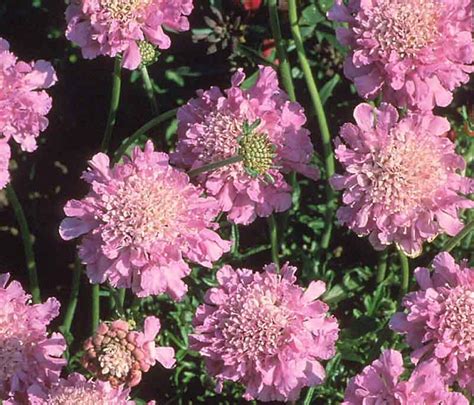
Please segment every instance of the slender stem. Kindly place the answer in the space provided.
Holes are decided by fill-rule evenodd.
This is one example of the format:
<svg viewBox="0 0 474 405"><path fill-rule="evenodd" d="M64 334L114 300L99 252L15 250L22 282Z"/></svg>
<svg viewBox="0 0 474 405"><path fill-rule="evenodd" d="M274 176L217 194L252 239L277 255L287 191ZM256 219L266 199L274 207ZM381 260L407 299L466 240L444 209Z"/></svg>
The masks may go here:
<svg viewBox="0 0 474 405"><path fill-rule="evenodd" d="M72 281L71 292L68 305L62 326L61 330L66 336L70 331L76 310L79 294L80 284L82 268L79 258L76 259L72 276Z"/></svg>
<svg viewBox="0 0 474 405"><path fill-rule="evenodd" d="M233 243L232 248L232 256L236 256L239 255L239 246L240 236L238 226L237 224L232 223L231 226L231 239Z"/></svg>
<svg viewBox="0 0 474 405"><path fill-rule="evenodd" d="M144 86L148 97L150 102L152 112L154 116L157 116L159 112L158 105L155 97L152 83L146 66L141 67L141 72Z"/></svg>
<svg viewBox="0 0 474 405"><path fill-rule="evenodd" d="M7 197L14 211L15 216L19 226L23 244L29 281L29 285L33 302L36 304L41 302L40 290L37 272L37 268L33 246L32 237L24 211L20 202L11 184L9 184L6 188Z"/></svg>
<svg viewBox="0 0 474 405"><path fill-rule="evenodd" d="M377 286L385 280L386 271L387 267L388 252L388 248L386 248L386 249L379 253L379 257L377 269L376 284L377 282Z"/></svg>
<svg viewBox="0 0 474 405"><path fill-rule="evenodd" d="M229 165L242 161L242 157L238 155L237 155L226 159L208 164L202 166L198 168L190 170L188 173L189 177L195 177L201 174L209 171L213 171L223 167Z"/></svg>
<svg viewBox="0 0 474 405"><path fill-rule="evenodd" d="M98 326L100 321L100 285L98 284L93 284L92 287L92 321L91 319L92 334L94 333Z"/></svg>
<svg viewBox="0 0 474 405"><path fill-rule="evenodd" d="M280 25L277 4L277 0L269 0L268 4L271 28L273 37L275 41L277 56L279 60L279 68L283 84L288 95L291 101L296 101L296 96L294 86L291 74L291 67L285 47L284 40L283 41Z"/></svg>
<svg viewBox="0 0 474 405"><path fill-rule="evenodd" d="M119 304L122 309L124 306L126 295L126 289L124 288L120 288L119 291Z"/></svg>
<svg viewBox="0 0 474 405"><path fill-rule="evenodd" d="M162 114L146 123L132 134L129 138L125 140L115 153L114 156L113 162L117 163L120 159L126 152L129 147L134 144L138 138L154 127L170 119L175 117L178 109L173 109Z"/></svg>
<svg viewBox="0 0 474 405"><path fill-rule="evenodd" d="M279 257L278 234L278 229L277 222L275 216L276 215L271 215L268 219L271 247L272 259L273 263L275 263L279 271L280 264L279 266Z"/></svg>
<svg viewBox="0 0 474 405"><path fill-rule="evenodd" d="M316 84L310 65L307 58L298 22L298 16L296 0L289 0L289 18L291 29L299 60L311 98L312 102L318 121L319 128L321 133L326 173L327 180L334 174L335 170L334 154L332 150L330 133L325 113ZM322 249L327 249L330 243L333 223L332 224L335 207L335 194L328 182L326 185L326 195L327 203L325 219L325 229L321 244Z"/></svg>
<svg viewBox="0 0 474 405"><path fill-rule="evenodd" d="M401 250L398 250L402 272L402 278L400 290L400 298L401 298L407 294L409 285L410 272L410 268L408 258Z"/></svg>
<svg viewBox="0 0 474 405"><path fill-rule="evenodd" d="M464 226L464 228L456 235L449 240L444 246L442 250L443 251L449 252L474 230L474 220Z"/></svg>
<svg viewBox="0 0 474 405"><path fill-rule="evenodd" d="M108 150L114 127L116 122L116 118L120 100L121 86L121 59L118 55L115 59L115 63L113 77L113 82L112 93L107 123L103 139L101 146L101 151L106 152Z"/></svg>
<svg viewBox="0 0 474 405"><path fill-rule="evenodd" d="M310 387L307 392L306 396L304 400L303 405L309 405L312 403L312 399L316 389L315 387Z"/></svg>

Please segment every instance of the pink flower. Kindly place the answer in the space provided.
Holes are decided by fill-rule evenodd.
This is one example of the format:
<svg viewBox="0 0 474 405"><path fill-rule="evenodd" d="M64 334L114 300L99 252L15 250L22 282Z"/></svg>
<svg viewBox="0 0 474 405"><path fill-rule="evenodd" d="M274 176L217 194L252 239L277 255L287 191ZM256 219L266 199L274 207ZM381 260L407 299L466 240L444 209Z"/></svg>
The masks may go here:
<svg viewBox="0 0 474 405"><path fill-rule="evenodd" d="M190 336L190 347L204 356L208 372L218 380L218 391L225 380L242 383L246 389L244 399L293 401L297 399L303 387L321 384L325 378L325 371L320 362L334 356L339 329L336 319L328 314L328 306L318 299L326 289L322 281L312 282L306 290L296 285L295 268L285 264L278 275L275 264L264 266L264 273L259 273L246 269L233 270L230 266L225 266L217 272L218 287L210 289L205 296L205 304L198 308L194 321L194 334Z"/></svg>
<svg viewBox="0 0 474 405"><path fill-rule="evenodd" d="M67 28L66 37L82 48L83 58L93 59L100 55L115 56L123 53L123 66L129 69L136 69L141 63L140 45L145 41L161 49L166 49L170 47L171 43L170 37L164 32L163 27L179 31L185 31L189 29L189 23L186 16L190 15L193 8L193 0L73 0L66 11Z"/></svg>
<svg viewBox="0 0 474 405"><path fill-rule="evenodd" d="M336 0L334 7L328 12L328 17L334 21L347 22L349 27L341 27L336 30L338 40L350 49L344 67L345 75L354 82L361 97L373 99L381 93L384 100L399 106L425 110L430 110L437 106L446 106L451 103L453 90L469 80L469 73L474 71L472 66L474 51L471 35L472 6L470 0L374 0L368 1L350 0L346 7L342 0Z"/></svg>
<svg viewBox="0 0 474 405"><path fill-rule="evenodd" d="M8 184L10 180L10 175L8 170L9 168L9 162L11 155L10 148L6 139L0 139L0 190Z"/></svg>
<svg viewBox="0 0 474 405"><path fill-rule="evenodd" d="M187 175L170 166L166 154L155 151L150 140L143 151L136 147L131 158L125 158L124 163L110 167L109 157L102 153L96 154L90 162L90 168L82 177L92 186L89 194L82 200L70 200L63 209L68 217L61 223L60 232L63 239L68 240L84 235L79 251L80 258L87 266L87 273L92 283L102 283L108 280L113 287L131 287L139 297L167 293L174 299L180 299L188 290L182 279L192 271L184 259L209 267L230 249L230 242L225 241L214 231L218 226L213 220L220 213L216 199L201 197L202 191L190 183Z"/></svg>
<svg viewBox="0 0 474 405"><path fill-rule="evenodd" d="M408 381L400 381L400 377L404 370L401 352L389 349L384 351L379 359L363 369L362 373L350 379L342 405L385 404L394 405L413 405L417 404L436 405L469 405L468 400L462 394L449 391L440 373L439 365L434 362L426 362L417 367L412 373Z"/></svg>
<svg viewBox="0 0 474 405"><path fill-rule="evenodd" d="M59 315L59 302L53 298L48 299L44 304L30 305L30 296L26 294L20 284L15 281L8 283L9 274L0 274L0 399L18 398L25 394L30 385L36 384L47 386L53 383L58 379L62 368L67 362L61 357L66 347L63 335L56 333L48 336L47 327L52 320Z"/></svg>
<svg viewBox="0 0 474 405"><path fill-rule="evenodd" d="M196 179L204 185L208 193L217 197L223 210L228 213L228 220L241 224L248 224L254 221L257 216L266 217L275 212L287 211L291 205L291 191L282 174L294 170L314 179L318 179L318 171L309 165L313 150L308 131L302 127L306 120L302 107L296 103L288 101L287 95L279 88L276 74L273 69L260 67L260 74L256 83L248 91L239 87L246 77L241 69L232 77L232 87L223 94L219 88L213 87L207 91L198 91L198 98L192 100L178 111L178 141L175 154L172 155L172 161L186 168L194 169L204 165L232 157L238 154L242 157L243 161L201 175ZM244 127L257 126L245 134Z"/></svg>
<svg viewBox="0 0 474 405"><path fill-rule="evenodd" d="M56 384L46 391L37 386L31 388L28 392L28 403L32 405L77 405L81 404L110 405L134 405L135 401L129 400L129 389L124 389L123 386L113 387L107 382L88 380L82 375L77 373L73 373L66 379L60 379ZM10 405L8 401L5 405Z"/></svg>
<svg viewBox="0 0 474 405"><path fill-rule="evenodd" d="M57 80L55 72L50 63L43 60L29 63L18 61L17 57L9 51L9 43L0 37L0 190L9 182L8 163L10 156L10 149L7 143L12 138L20 145L23 151L32 152L37 148L36 138L47 128L48 124L47 114L51 108L52 102L51 97L43 90L53 85Z"/></svg>
<svg viewBox="0 0 474 405"><path fill-rule="evenodd" d="M426 359L434 359L440 363L443 374L450 383L457 381L461 387L467 388L474 394L474 268L468 268L466 261L458 265L448 253L442 252L436 256L433 262L434 271L430 276L430 271L426 268L417 268L414 273L421 289L417 292L409 293L402 302L408 313L396 313L391 320L391 327L396 331L407 335L407 342L414 350L411 355L412 360L415 364Z"/></svg>
<svg viewBox="0 0 474 405"><path fill-rule="evenodd" d="M123 385L130 387L136 386L140 383L143 373L147 372L157 361L167 368L173 367L175 363L174 349L170 347L156 347L154 341L160 329L160 322L158 318L150 316L145 319L143 332L133 330L128 322L121 320L117 320L111 323L104 323L100 324L94 336L86 340L84 347L85 352L82 362L84 367L101 380L108 381L115 387Z"/></svg>
<svg viewBox="0 0 474 405"><path fill-rule="evenodd" d="M474 181L459 174L465 167L464 159L455 153L455 145L444 135L450 128L447 120L428 113L413 113L399 120L398 113L392 105L382 103L378 110L367 104L358 105L353 113L358 126L349 123L342 126L340 133L341 138L336 140L336 156L345 168L345 174L332 177L331 183L336 190L344 190L343 199L344 206L339 209L337 215L340 222L346 225L360 236L369 235L369 240L377 250L394 243L409 256L416 256L421 253L423 240L431 241L439 234L455 235L464 227L457 214L461 208L473 207L474 203L461 195L472 192Z"/></svg>

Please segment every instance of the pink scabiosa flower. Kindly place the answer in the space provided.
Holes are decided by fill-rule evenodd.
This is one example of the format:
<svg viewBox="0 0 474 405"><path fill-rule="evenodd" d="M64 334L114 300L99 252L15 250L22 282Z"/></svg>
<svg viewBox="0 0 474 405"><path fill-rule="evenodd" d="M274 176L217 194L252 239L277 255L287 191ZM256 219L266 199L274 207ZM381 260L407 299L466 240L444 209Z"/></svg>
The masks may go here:
<svg viewBox="0 0 474 405"><path fill-rule="evenodd" d="M110 383L101 381L88 380L82 375L77 373L73 373L65 379L61 379L49 389L45 390L37 386L32 387L28 392L28 403L32 405L124 405L135 405L134 401L129 400L129 389L124 389L123 386L113 387ZM5 405L10 405L7 401ZM11 405L16 403L12 402Z"/></svg>
<svg viewBox="0 0 474 405"><path fill-rule="evenodd" d="M32 152L37 148L36 138L47 128L48 124L47 114L51 108L52 102L51 98L44 90L54 84L57 80L55 72L50 63L42 60L29 63L18 61L17 57L9 50L9 43L0 37L0 188L4 187L9 181L8 164L10 157L10 149L7 143L11 139L17 142L23 151Z"/></svg>
<svg viewBox="0 0 474 405"><path fill-rule="evenodd" d="M449 122L444 118L437 117L429 113L413 113L399 120L397 110L391 105L382 103L379 109L363 103L356 107L354 114L357 125L349 123L342 126L339 137L336 141L336 156L345 168L345 174L332 177L331 183L336 190L344 190L343 199L344 206L339 209L337 215L340 222L346 225L360 236L369 235L369 240L377 250L394 243L409 256L416 256L421 253L423 240L430 241L443 232L453 236L464 227L458 216L458 211L463 208L474 207L474 202L462 196L471 192L474 182L458 173L466 167L463 158L456 154L454 144L444 135L449 129Z"/></svg>
<svg viewBox="0 0 474 405"><path fill-rule="evenodd" d="M46 329L48 325L59 313L59 302L53 298L48 299L44 304L30 305L30 296L26 294L21 285L15 281L9 282L9 274L0 274L0 400L21 398L30 386L36 384L47 386L53 383L58 379L62 368L67 362L61 357L66 347L62 334L54 333L49 336Z"/></svg>
<svg viewBox="0 0 474 405"><path fill-rule="evenodd" d="M328 305L317 299L326 290L323 281L312 282L306 290L296 285L295 268L285 264L278 275L275 264L264 266L264 273L259 273L246 269L233 270L230 266L225 266L217 272L218 287L210 289L205 295L205 304L199 307L193 322L194 334L190 336L190 346L204 357L208 372L218 380L218 391L226 380L242 383L246 389L244 398L265 401L282 400L296 400L303 387L321 384L325 378L325 371L319 360L327 360L334 356L339 329L336 319L328 314Z"/></svg>
<svg viewBox="0 0 474 405"><path fill-rule="evenodd" d="M347 6L341 0L337 0L327 16L334 21L347 22L349 26L338 28L336 32L339 41L350 48L344 67L345 75L353 81L360 95L365 98L374 98L381 93L384 100L400 106L417 109L430 110L437 106L446 106L450 104L453 90L469 80L469 73L473 71L473 67L469 66L473 61L474 49L471 36L472 18L472 5L470 0L374 0L370 1L350 0Z"/></svg>
<svg viewBox="0 0 474 405"><path fill-rule="evenodd" d="M178 141L175 154L172 155L172 162L185 168L192 169L240 155L243 161L200 175L197 179L206 189L209 194L217 197L223 210L228 213L228 219L239 224L250 224L257 216L266 217L275 212L281 212L289 209L291 205L291 191L282 174L294 170L314 179L318 179L318 170L309 166L313 151L308 131L302 127L306 120L302 107L296 103L288 101L287 95L279 88L275 71L267 67L260 67L259 77L256 83L247 91L239 87L246 77L241 69L232 77L232 87L223 94L219 88L213 87L207 91L198 91L198 98L192 100L178 111Z"/></svg>
<svg viewBox="0 0 474 405"><path fill-rule="evenodd" d="M60 226L60 233L63 239L68 240L84 235L78 254L87 266L87 273L92 283L102 283L108 280L113 287L131 287L139 297L167 293L174 299L179 299L187 292L187 285L181 280L192 271L184 259L209 267L230 249L231 243L223 240L214 230L218 225L213 221L220 211L216 199L201 197L202 191L191 184L186 174L170 166L167 154L154 151L153 145L150 140L143 151L137 147L130 158L125 158L123 163L110 167L109 157L102 153L95 155L90 163L90 169L82 176L91 186L91 192L82 200L70 200L64 208L67 217Z"/></svg>
<svg viewBox="0 0 474 405"><path fill-rule="evenodd" d="M444 376L448 379L448 383L458 382L460 386L468 389L474 394L474 268L469 268L466 262L456 263L449 253L443 252L436 256L433 262L434 271L431 275L427 268L417 268L414 273L421 289L406 296L403 301L403 305L407 309L407 313L396 313L391 320L391 327L396 331L407 335L407 342L414 350L411 355L412 360L415 364L426 359L433 359L439 362Z"/></svg>
<svg viewBox="0 0 474 405"><path fill-rule="evenodd" d="M187 17L193 9L193 0L72 0L66 11L67 28L66 37L74 43L81 47L84 58L93 59L100 55L105 55L113 57L119 54L123 54L123 66L129 69L136 69L142 61L141 51L148 48L149 43L161 49L170 48L171 42L170 37L164 32L163 27L169 28L177 31L185 31L189 29L189 23Z"/></svg>
<svg viewBox="0 0 474 405"><path fill-rule="evenodd" d="M416 404L437 405L469 405L468 399L459 393L450 392L440 373L439 365L435 362L426 362L417 367L412 373L408 381L400 381L400 377L404 371L403 360L401 353L390 349L384 351L378 359L368 366L358 375L350 379L342 405L384 404L397 405L412 405Z"/></svg>
<svg viewBox="0 0 474 405"><path fill-rule="evenodd" d="M143 332L133 330L128 322L121 320L117 320L111 323L104 323L100 324L95 334L85 342L84 347L85 353L81 363L100 380L108 381L115 387L122 385L132 387L139 384L143 373L147 372L157 361L167 368L172 368L175 362L173 347L156 347L154 341L160 329L160 322L158 318L150 316L145 319Z"/></svg>

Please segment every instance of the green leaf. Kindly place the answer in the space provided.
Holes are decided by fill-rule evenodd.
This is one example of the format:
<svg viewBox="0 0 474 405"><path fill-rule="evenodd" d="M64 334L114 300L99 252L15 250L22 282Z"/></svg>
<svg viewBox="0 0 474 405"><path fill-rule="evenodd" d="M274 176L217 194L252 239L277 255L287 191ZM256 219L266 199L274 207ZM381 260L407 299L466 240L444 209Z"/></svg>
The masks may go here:
<svg viewBox="0 0 474 405"><path fill-rule="evenodd" d="M341 78L339 74L335 74L330 80L325 83L321 89L320 94L321 101L324 106L325 104L332 95L334 90L337 85L341 80Z"/></svg>

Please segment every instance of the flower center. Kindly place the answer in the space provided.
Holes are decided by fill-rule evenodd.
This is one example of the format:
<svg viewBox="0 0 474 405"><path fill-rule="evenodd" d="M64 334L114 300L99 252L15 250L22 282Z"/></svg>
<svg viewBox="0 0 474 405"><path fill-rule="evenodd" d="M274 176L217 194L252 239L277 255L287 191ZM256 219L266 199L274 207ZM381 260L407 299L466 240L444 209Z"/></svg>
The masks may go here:
<svg viewBox="0 0 474 405"><path fill-rule="evenodd" d="M229 348L232 353L238 352L238 353L254 360L261 356L273 355L278 352L279 348L286 342L285 331L290 321L290 313L278 301L278 297L268 291L264 292L257 286L248 288L239 294L235 294L230 300L227 306L228 317L222 321L223 335Z"/></svg>
<svg viewBox="0 0 474 405"><path fill-rule="evenodd" d="M141 59L141 66L148 66L154 63L158 60L159 54L159 52L154 45L147 41L138 41L138 46L140 53Z"/></svg>
<svg viewBox="0 0 474 405"><path fill-rule="evenodd" d="M84 387L60 386L53 389L48 399L48 405L107 405L111 402L103 398L102 395L96 390L89 386Z"/></svg>
<svg viewBox="0 0 474 405"><path fill-rule="evenodd" d="M374 35L384 55L389 56L391 52L395 52L402 58L414 56L422 49L435 41L439 34L437 26L440 14L439 9L441 5L437 0L384 0L378 2L378 6L372 9L368 17L367 21L360 21L363 27L369 26L371 31L375 31Z"/></svg>
<svg viewBox="0 0 474 405"><path fill-rule="evenodd" d="M120 380L127 377L134 364L134 358L131 352L127 346L124 346L124 343L112 338L112 340L104 346L98 356L98 361L101 368L101 373L105 376L115 377ZM133 350L132 344L131 349Z"/></svg>
<svg viewBox="0 0 474 405"><path fill-rule="evenodd" d="M23 357L24 343L20 340L16 338L11 337L0 340L0 382L8 381L16 372L23 363Z"/></svg>
<svg viewBox="0 0 474 405"><path fill-rule="evenodd" d="M274 145L269 141L266 135L259 133L250 133L250 134L243 136L240 145L239 153L242 157L244 166L251 174L262 175L272 168L276 154Z"/></svg>
<svg viewBox="0 0 474 405"><path fill-rule="evenodd" d="M412 133L404 133L398 129L394 129L391 134L391 138L388 144L381 150L374 153L374 165L366 174L371 183L370 194L372 201L384 205L385 210L393 214L413 210L421 206L423 202L433 197L441 185L447 181L447 175L442 164L433 151L438 146L430 143L428 137L420 137Z"/></svg>
<svg viewBox="0 0 474 405"><path fill-rule="evenodd" d="M131 19L137 11L145 7L149 4L150 0L101 0L101 6L107 10L110 15L112 19L120 21L125 22Z"/></svg>
<svg viewBox="0 0 474 405"><path fill-rule="evenodd" d="M105 241L112 241L121 240L121 244L127 246L133 244L153 243L159 239L174 239L178 233L177 223L182 212L184 212L186 207L185 201L172 185L168 184L160 178L156 179L149 172L134 174L124 180L122 184L114 194L104 196L105 202L105 209L98 218L104 223L103 237Z"/></svg>
<svg viewBox="0 0 474 405"><path fill-rule="evenodd" d="M474 358L474 291L462 286L459 286L452 290L445 302L445 312L441 327L448 335L448 339L456 341L458 348L462 348L465 355L469 358Z"/></svg>

